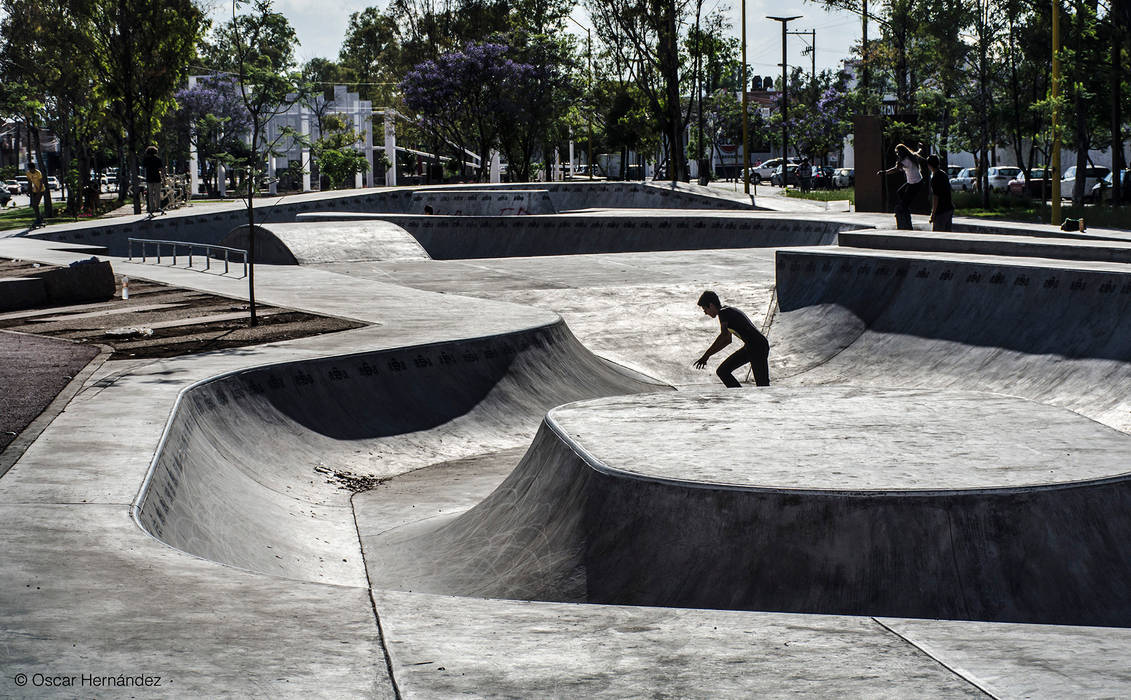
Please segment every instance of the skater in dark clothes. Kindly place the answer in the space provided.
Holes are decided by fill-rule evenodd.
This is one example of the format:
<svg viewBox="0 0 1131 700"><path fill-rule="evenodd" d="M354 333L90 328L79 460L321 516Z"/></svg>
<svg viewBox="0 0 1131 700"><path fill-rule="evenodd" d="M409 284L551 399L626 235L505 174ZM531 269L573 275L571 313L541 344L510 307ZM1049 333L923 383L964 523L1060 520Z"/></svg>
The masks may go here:
<svg viewBox="0 0 1131 700"><path fill-rule="evenodd" d="M716 371L717 375L727 387L736 388L742 386L732 373L746 363L750 363L757 386L769 386L768 358L769 344L764 335L756 329L747 316L741 311L735 308L722 306L719 298L714 291L705 291L699 299L698 304L705 314L720 321L720 334L712 344L694 364L697 369L703 369L710 357L730 344L732 335L737 336L744 344L742 348L732 354L720 364Z"/></svg>

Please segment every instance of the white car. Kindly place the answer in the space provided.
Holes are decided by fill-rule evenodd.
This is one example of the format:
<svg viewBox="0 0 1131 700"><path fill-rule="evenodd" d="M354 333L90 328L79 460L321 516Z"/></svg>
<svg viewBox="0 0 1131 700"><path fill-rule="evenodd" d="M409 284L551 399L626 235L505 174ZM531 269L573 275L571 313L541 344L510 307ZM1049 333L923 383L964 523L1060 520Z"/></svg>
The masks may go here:
<svg viewBox="0 0 1131 700"><path fill-rule="evenodd" d="M782 162L782 158L774 158L751 167L750 172L750 181L753 183L759 183L770 180L775 171L778 169ZM788 158L790 164L796 165L801 162L796 158Z"/></svg>
<svg viewBox="0 0 1131 700"><path fill-rule="evenodd" d="M11 195L17 195L21 193L21 187L19 182L14 179L9 179L4 181L3 185L3 189Z"/></svg>
<svg viewBox="0 0 1131 700"><path fill-rule="evenodd" d="M989 168L987 175L989 190L995 192L1007 192L1009 188L1009 182L1022 174L1021 168L1014 166L997 166Z"/></svg>
<svg viewBox="0 0 1131 700"><path fill-rule="evenodd" d="M849 187L854 185L854 168L842 168L835 170L832 179L832 183L834 187L839 188Z"/></svg>
<svg viewBox="0 0 1131 700"><path fill-rule="evenodd" d="M1094 166L1085 169L1084 177L1085 183L1083 192L1085 199L1091 199L1093 187L1111 172L1109 168L1102 166ZM1061 183L1061 197L1065 199L1072 198L1077 176L1077 167L1073 166L1065 170Z"/></svg>
<svg viewBox="0 0 1131 700"><path fill-rule="evenodd" d="M950 179L950 184L952 191L971 191L975 189L977 185L978 173L978 168L964 168L958 172L956 176Z"/></svg>

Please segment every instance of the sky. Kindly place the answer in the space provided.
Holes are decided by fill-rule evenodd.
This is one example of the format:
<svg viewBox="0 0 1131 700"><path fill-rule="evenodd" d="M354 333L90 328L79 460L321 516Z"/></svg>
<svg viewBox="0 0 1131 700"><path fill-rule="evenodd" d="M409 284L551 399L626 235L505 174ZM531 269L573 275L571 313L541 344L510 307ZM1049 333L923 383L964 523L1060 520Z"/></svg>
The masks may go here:
<svg viewBox="0 0 1131 700"><path fill-rule="evenodd" d="M861 24L858 16L843 11L827 12L819 5L801 0L746 0L748 59L753 74L780 76L781 40L780 23L766 19L766 15L785 16L803 15L801 19L790 22L789 31L816 31L816 54L817 70L838 68L841 61L849 55L852 44L860 40ZM345 33L349 15L372 5L383 6L383 3L343 0L275 0L275 7L286 16L295 29L301 43L295 54L301 63L316 57L336 59ZM789 64L811 67L811 57L801 53L809 37L790 36L787 43ZM735 0L705 0L705 14L715 8L729 6L735 37L739 34L739 2ZM217 2L213 11L213 19L218 23L230 17L231 5ZM572 15L580 24L587 24L587 14L580 6ZM570 23L570 31L583 37L585 33ZM871 38L875 38L876 27L870 29Z"/></svg>

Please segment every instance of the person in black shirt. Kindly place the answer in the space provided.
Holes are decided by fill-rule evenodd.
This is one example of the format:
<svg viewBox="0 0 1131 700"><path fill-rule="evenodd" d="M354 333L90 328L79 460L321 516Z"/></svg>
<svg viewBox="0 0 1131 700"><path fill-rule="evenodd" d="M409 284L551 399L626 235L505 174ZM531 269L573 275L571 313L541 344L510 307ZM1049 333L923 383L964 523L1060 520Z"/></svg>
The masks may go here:
<svg viewBox="0 0 1131 700"><path fill-rule="evenodd" d="M730 344L732 334L743 340L743 347L731 355L720 364L716 371L717 375L727 387L736 388L741 386L732 373L744 364L750 363L756 382L758 386L769 386L768 356L769 350L768 340L754 326L747 316L741 311L735 308L722 306L717 294L712 291L705 291L699 299L698 304L705 314L720 321L720 334L712 344L694 364L697 369L703 369L711 356Z"/></svg>
<svg viewBox="0 0 1131 700"><path fill-rule="evenodd" d="M151 145L146 150L142 163L145 173L147 200L147 211L151 215L163 210L162 204L162 190L164 175L164 166L162 160L158 157L156 146Z"/></svg>
<svg viewBox="0 0 1131 700"><path fill-rule="evenodd" d="M941 169L940 160L937 155L933 154L927 158L927 164L930 171L930 188L932 196L932 206L930 222L932 223L932 230L947 232L951 231L953 213L954 209L950 185L946 172Z"/></svg>

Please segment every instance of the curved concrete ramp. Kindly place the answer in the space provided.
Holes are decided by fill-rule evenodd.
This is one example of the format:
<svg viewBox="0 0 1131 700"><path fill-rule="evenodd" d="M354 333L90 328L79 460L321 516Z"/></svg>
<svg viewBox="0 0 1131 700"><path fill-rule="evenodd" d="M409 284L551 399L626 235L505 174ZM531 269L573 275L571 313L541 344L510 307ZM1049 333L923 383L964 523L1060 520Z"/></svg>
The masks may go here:
<svg viewBox="0 0 1131 700"><path fill-rule="evenodd" d="M809 218L788 218L736 212L713 212L689 214L681 212L583 213L540 216L484 216L480 217L424 216L351 212L311 212L299 216L298 221L306 223L341 222L358 222L376 219L392 222L410 232L435 260L511 257L522 257L734 248L831 245L841 231L859 228L859 224L819 217Z"/></svg>
<svg viewBox="0 0 1131 700"><path fill-rule="evenodd" d="M453 520L422 522L365 539L373 585L421 592L582 602L1097 625L1131 625L1131 554L1118 544L1131 535L1131 480L1124 460L1131 438L1066 411L990 394L834 387L797 390L717 391L699 395L655 394L584 402L552 410L517 470L484 502Z"/></svg>
<svg viewBox="0 0 1131 700"><path fill-rule="evenodd" d="M459 216L509 216L539 214L553 214L557 212L548 190L542 189L459 189L449 190L417 190L413 192L409 213L424 214L429 206L432 214Z"/></svg>
<svg viewBox="0 0 1131 700"><path fill-rule="evenodd" d="M178 549L237 567L299 579L365 586L357 567L357 536L348 492L338 487L344 476L387 477L442 461L525 445L546 409L570 400L664 388L592 356L561 322L506 335L258 368L210 380L186 390L177 405L136 510L138 522L155 537Z"/></svg>
<svg viewBox="0 0 1131 700"><path fill-rule="evenodd" d="M396 224L381 220L336 223L272 223L256 226L257 233L255 258L257 262L269 264L293 265L344 262L385 261L431 259L412 235ZM224 246L248 249L248 225L234 228L223 241Z"/></svg>
<svg viewBox="0 0 1131 700"><path fill-rule="evenodd" d="M870 386L904 386L1001 392L1070 409L1125 432L1131 431L1131 401L1124 389L1131 380L1131 273L1066 262L1052 268L1008 259L941 259L936 257L813 250L777 253L777 297L780 310L769 333L773 347L787 349L777 357L779 376L796 375L791 381L804 384L847 383ZM830 346L792 342L834 316L843 334Z"/></svg>

